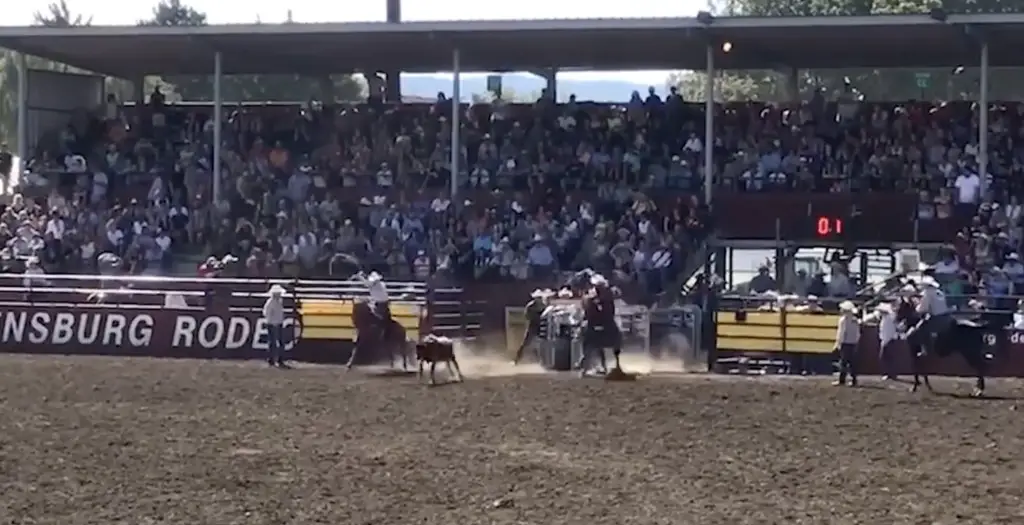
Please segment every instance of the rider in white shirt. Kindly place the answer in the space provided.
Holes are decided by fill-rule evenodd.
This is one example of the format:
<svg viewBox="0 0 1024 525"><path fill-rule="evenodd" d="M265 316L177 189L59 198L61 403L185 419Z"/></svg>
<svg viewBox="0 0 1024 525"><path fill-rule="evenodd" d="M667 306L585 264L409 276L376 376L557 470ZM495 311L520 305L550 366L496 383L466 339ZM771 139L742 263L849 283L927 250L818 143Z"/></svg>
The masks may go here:
<svg viewBox="0 0 1024 525"><path fill-rule="evenodd" d="M372 310L380 319L388 320L392 319L389 307L389 296L385 284L382 279L381 275L374 271L365 277L361 272L355 276L368 287L369 296Z"/></svg>
<svg viewBox="0 0 1024 525"><path fill-rule="evenodd" d="M938 283L932 276L926 276L921 280L922 288L920 300L917 306L917 310L923 317L918 329L928 330L934 336L944 330L952 323L953 319L944 294L940 288Z"/></svg>

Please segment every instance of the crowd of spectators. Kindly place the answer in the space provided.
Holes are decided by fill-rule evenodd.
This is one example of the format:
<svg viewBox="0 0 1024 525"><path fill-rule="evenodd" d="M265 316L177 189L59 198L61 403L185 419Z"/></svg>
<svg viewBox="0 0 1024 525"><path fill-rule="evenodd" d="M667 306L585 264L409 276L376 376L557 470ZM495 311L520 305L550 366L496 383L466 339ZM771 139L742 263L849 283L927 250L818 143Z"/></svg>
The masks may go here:
<svg viewBox="0 0 1024 525"><path fill-rule="evenodd" d="M954 218L966 226L954 244L954 275L993 296L1006 292L999 275L1012 274L1021 233L1018 172L1024 169L1020 107L995 105L990 112L989 181L978 179L977 110L969 103L872 104L853 100L813 98L797 106L745 103L718 105L715 143L703 144L703 107L686 103L674 94L665 99L637 93L623 106L577 102L556 105L543 96L534 104L482 104L463 107L457 192L451 192L451 101L440 95L435 103L395 105L266 104L227 107L223 131L221 201L212 202L212 123L210 106L170 105L155 91L144 105L125 108L112 98L104 108L76 115L68 127L42 143L21 189L26 198L4 211L4 223L13 236L30 235L29 251L7 244L15 258L29 252L41 255L40 238L64 269L90 267L78 263L101 251L115 251L140 271L166 270L175 254L238 255L253 274L341 275L362 264L399 278L422 278L441 272L460 278L532 280L590 266L620 281L637 281L657 292L674 276L710 228L709 214L695 195L702 194L705 147L712 148L715 184L736 191L910 191L920 193L919 219Z"/></svg>
<svg viewBox="0 0 1024 525"><path fill-rule="evenodd" d="M343 275L361 264L398 278L425 278L440 272L456 278L536 280L591 266L619 281L639 281L655 292L664 286L707 230L707 213L691 194L701 189L699 115L691 115L687 106L650 98L619 107L583 103L553 104L543 97L533 105L492 104L463 107L460 155L463 172L456 175L457 192L451 192L451 101L440 94L435 104L330 106L317 103L231 106L224 113L221 200L212 201L212 123L209 106L170 105L155 91L146 105L124 108L113 99L99 112L81 113L34 157L22 186L19 212L64 229L59 269L85 268L77 260L107 250L123 256L138 270L165 270L175 253L240 256L248 272L264 275ZM43 227L33 227L25 234L46 240L52 234Z"/></svg>

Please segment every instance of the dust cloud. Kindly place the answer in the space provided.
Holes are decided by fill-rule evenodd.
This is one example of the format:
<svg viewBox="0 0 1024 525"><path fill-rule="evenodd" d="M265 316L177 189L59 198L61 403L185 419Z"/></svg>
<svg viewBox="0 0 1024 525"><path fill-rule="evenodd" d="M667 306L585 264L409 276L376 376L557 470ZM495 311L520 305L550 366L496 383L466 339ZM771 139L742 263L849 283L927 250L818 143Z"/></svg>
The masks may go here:
<svg viewBox="0 0 1024 525"><path fill-rule="evenodd" d="M669 336L654 348L651 354L624 351L619 359L625 372L644 375L671 373L690 373L706 371L706 365L701 358L685 359L684 356L693 356L687 337L682 336ZM495 350L495 346L479 344L469 344L456 340L455 347L456 356L463 372L470 377L497 377L531 375L551 373L535 362L523 362L517 365L512 365L512 356L505 351ZM611 365L611 352L608 352L609 365Z"/></svg>
<svg viewBox="0 0 1024 525"><path fill-rule="evenodd" d="M542 374L547 371L539 364L531 362L526 362L516 365L512 364L512 357L506 353L478 345L470 345L460 341L455 341L455 354L462 372L469 377L497 377Z"/></svg>

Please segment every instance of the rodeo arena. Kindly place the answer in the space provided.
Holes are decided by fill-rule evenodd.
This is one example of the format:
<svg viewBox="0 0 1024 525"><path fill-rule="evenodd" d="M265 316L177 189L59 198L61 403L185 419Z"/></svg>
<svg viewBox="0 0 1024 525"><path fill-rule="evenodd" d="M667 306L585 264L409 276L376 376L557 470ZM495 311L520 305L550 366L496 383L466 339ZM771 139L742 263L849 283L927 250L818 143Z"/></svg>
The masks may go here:
<svg viewBox="0 0 1024 525"><path fill-rule="evenodd" d="M988 100L990 68L1023 66L1024 14L958 15L937 11L919 15L774 18L736 17L230 25L197 27L1 27L0 46L18 53L17 180L0 209L0 522L23 524L701 524L1024 524L1024 424L1017 409L1024 394L1024 262L1024 188L1019 183L1024 104ZM558 90L557 71L584 70L706 70L773 69L788 80L789 102L716 102L714 80L702 100L623 92L621 104L583 101ZM978 72L980 100L869 100L819 89L801 97L801 72L815 68L962 68ZM242 74L325 76L357 72L367 80L366 103L307 102L254 104L222 99L224 77ZM493 103L462 104L461 72L529 71L547 80L536 104L503 103L497 78ZM145 75L210 75L214 102L172 102L143 87ZM454 71L452 90L422 102L402 98L399 73ZM96 75L28 69L26 54L60 62ZM134 81L134 101L105 93L105 76ZM759 266L742 262L752 249L766 255Z"/></svg>

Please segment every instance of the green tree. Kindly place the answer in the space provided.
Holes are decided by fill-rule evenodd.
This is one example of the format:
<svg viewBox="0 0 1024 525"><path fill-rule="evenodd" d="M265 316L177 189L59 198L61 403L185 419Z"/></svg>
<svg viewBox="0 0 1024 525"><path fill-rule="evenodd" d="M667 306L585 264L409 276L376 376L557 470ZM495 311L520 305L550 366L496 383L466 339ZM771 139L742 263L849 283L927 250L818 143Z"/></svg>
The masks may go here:
<svg viewBox="0 0 1024 525"><path fill-rule="evenodd" d="M798 88L805 99L817 88L828 94L836 94L842 91L847 79L856 93L868 100L901 100L918 99L933 100L976 99L979 95L980 78L978 68L950 67L946 68L861 69L799 71ZM707 6L713 14L724 16L752 16L759 17L893 14L926 13L938 6L951 13L989 13L1024 12L1024 0L738 0L723 0ZM719 100L784 100L793 96L786 88L786 77L778 72L769 70L719 72L716 94ZM1024 70L1017 68L998 68L991 71L990 98L994 100L1012 100L1024 98ZM704 99L705 74L699 72L682 72L671 75L667 82L680 88L681 93L692 101ZM923 87L918 85L919 73L927 73L928 80Z"/></svg>
<svg viewBox="0 0 1024 525"><path fill-rule="evenodd" d="M224 100L230 102L261 101L301 101L316 99L328 102L337 101L357 101L363 96L363 85L350 75L324 75L312 78L300 75L232 75L223 77L221 86ZM153 9L151 18L138 22L144 26L202 26L207 24L207 16L179 0L161 0ZM164 81L173 86L182 100L195 101L213 101L213 75L163 76Z"/></svg>

